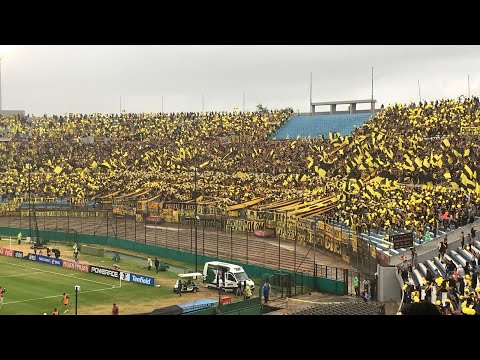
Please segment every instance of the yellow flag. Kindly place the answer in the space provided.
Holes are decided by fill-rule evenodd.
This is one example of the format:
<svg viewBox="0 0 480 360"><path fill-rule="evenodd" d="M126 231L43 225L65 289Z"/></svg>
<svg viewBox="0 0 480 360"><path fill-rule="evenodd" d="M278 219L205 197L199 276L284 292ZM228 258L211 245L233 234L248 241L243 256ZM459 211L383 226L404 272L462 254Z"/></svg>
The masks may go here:
<svg viewBox="0 0 480 360"><path fill-rule="evenodd" d="M468 175L471 179L473 175L473 172L468 165L466 165L465 163L464 168L468 174Z"/></svg>
<svg viewBox="0 0 480 360"><path fill-rule="evenodd" d="M63 169L62 167L58 166L56 166L54 170L54 171L57 175L61 173Z"/></svg>
<svg viewBox="0 0 480 360"><path fill-rule="evenodd" d="M313 166L314 160L312 157L308 156L307 159L309 161L308 166L307 168L309 169Z"/></svg>
<svg viewBox="0 0 480 360"><path fill-rule="evenodd" d="M110 170L111 166L110 163L105 160L102 162L102 166L103 165L109 168Z"/></svg>
<svg viewBox="0 0 480 360"><path fill-rule="evenodd" d="M442 142L446 147L450 147L451 145L448 139L444 139Z"/></svg>
<svg viewBox="0 0 480 360"><path fill-rule="evenodd" d="M418 168L422 168L422 162L417 156L415 159L415 163L417 164Z"/></svg>
<svg viewBox="0 0 480 360"><path fill-rule="evenodd" d="M466 149L465 148L464 155L462 156L467 157L470 155L470 148Z"/></svg>
<svg viewBox="0 0 480 360"><path fill-rule="evenodd" d="M326 175L326 171L324 169L317 167L319 166L314 166L316 167L314 168L316 173L318 173L319 177L324 178Z"/></svg>

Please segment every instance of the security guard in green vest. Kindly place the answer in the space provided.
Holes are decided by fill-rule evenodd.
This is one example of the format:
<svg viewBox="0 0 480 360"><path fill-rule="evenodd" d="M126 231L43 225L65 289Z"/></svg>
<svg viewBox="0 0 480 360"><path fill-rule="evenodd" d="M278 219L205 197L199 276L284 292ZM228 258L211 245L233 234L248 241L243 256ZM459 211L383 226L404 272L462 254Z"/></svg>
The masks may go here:
<svg viewBox="0 0 480 360"><path fill-rule="evenodd" d="M22 234L20 231L17 236L18 240L18 244L20 245L21 244Z"/></svg>
<svg viewBox="0 0 480 360"><path fill-rule="evenodd" d="M360 294L359 290L360 284L359 280L357 276L356 275L353 279L353 283L355 292L355 294L357 297L361 295Z"/></svg>

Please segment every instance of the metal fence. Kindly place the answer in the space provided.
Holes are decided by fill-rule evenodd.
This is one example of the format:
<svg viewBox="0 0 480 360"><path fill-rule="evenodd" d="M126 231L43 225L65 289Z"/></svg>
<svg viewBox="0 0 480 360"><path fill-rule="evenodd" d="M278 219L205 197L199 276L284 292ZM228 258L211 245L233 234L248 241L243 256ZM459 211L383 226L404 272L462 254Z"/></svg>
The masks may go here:
<svg viewBox="0 0 480 360"><path fill-rule="evenodd" d="M292 241L278 236L274 238L260 238L247 231L236 231L231 227L224 226L228 220L225 216L205 217L195 221L180 214L176 223L150 222L146 216L121 215L115 214L110 210L57 210L38 209L34 212L26 210L13 212L3 212L0 216L0 226L24 228L29 228L28 236L35 237L36 229L59 231L76 234L101 235L134 241L192 253L275 269L284 269L293 272L294 284L299 284L302 274L314 276L315 252L320 252L333 256L355 268L359 272L371 275L376 271L377 260L375 248L358 236L358 243L353 247L349 242L341 243L332 251L334 247L325 240L325 236L315 234L313 245L299 242L296 230ZM294 292L300 291L296 285Z"/></svg>

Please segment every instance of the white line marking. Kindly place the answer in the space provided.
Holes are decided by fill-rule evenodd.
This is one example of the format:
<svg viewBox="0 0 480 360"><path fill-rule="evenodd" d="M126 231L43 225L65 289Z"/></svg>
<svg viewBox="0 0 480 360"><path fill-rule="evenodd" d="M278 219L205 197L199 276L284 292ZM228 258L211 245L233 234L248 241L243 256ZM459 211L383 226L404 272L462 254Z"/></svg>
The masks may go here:
<svg viewBox="0 0 480 360"><path fill-rule="evenodd" d="M38 298L29 299L25 300L21 300L3 303L3 305L18 303L25 302L40 300L45 299L58 297L62 297L64 295L62 294L58 295L56 295ZM119 288L114 286L113 287L97 289L93 290L85 291L81 291L82 294L85 293L100 291L109 290L116 288Z"/></svg>
<svg viewBox="0 0 480 360"><path fill-rule="evenodd" d="M0 278L4 279L3 278L11 277L22 276L32 275L35 274L42 273L42 271L36 271L38 272L26 273L12 275L2 276L0 276Z"/></svg>
<svg viewBox="0 0 480 360"><path fill-rule="evenodd" d="M49 273L72 278L90 282L99 284L104 285L113 286L110 284L101 282L83 278L72 275L63 274L51 271L44 270L27 266L5 262L0 261L0 263L7 264L13 266L21 267L26 268L32 270L37 270L41 272Z"/></svg>

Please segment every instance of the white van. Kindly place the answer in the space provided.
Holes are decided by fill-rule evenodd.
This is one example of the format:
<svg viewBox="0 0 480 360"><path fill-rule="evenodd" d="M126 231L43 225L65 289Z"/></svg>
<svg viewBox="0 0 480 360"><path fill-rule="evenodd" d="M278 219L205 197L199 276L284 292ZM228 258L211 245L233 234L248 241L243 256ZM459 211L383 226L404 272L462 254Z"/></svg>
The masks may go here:
<svg viewBox="0 0 480 360"><path fill-rule="evenodd" d="M238 282L240 281L244 282L245 281L250 287L252 291L255 289L255 285L253 281L249 279L248 275L247 275L242 267L238 265L216 261L214 261L205 263L203 274L204 282L207 286L207 288L218 288L218 276L221 276L222 283L225 290L236 291Z"/></svg>

